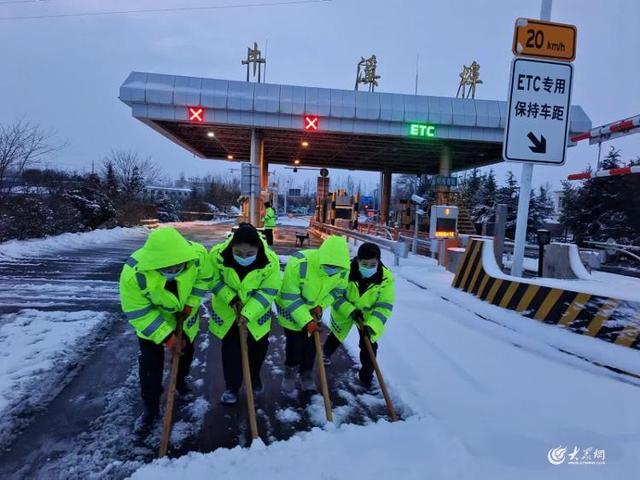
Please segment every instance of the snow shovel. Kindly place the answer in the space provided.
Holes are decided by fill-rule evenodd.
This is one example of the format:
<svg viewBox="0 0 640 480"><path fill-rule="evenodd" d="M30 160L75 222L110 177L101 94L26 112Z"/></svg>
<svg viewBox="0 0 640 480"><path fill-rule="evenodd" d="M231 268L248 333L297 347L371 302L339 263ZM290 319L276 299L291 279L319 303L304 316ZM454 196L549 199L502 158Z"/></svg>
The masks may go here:
<svg viewBox="0 0 640 480"><path fill-rule="evenodd" d="M375 370L376 375L384 397L389 413L391 421L394 422L398 420L398 417L388 392L378 363L369 337L365 329L362 318L357 318L358 325L363 335L366 348Z"/></svg>
<svg viewBox="0 0 640 480"><path fill-rule="evenodd" d="M251 435L252 440L258 439L258 432L255 407L249 360L247 340L248 333L246 324L238 325L240 333L240 341L243 377L245 388L247 401L247 405ZM236 305L235 309L237 318L240 316L239 309Z"/></svg>
<svg viewBox="0 0 640 480"><path fill-rule="evenodd" d="M319 331L317 329L313 332L316 354L316 362L318 366L321 390L323 397L326 417L327 421L332 422L333 418L326 373L323 357L323 353ZM319 319L314 316L315 321L319 324Z"/></svg>
<svg viewBox="0 0 640 480"><path fill-rule="evenodd" d="M163 422L163 430L159 450L159 459L167 455L167 454L173 419L173 414L179 362L182 352L183 328L182 329L183 320L182 315L178 315L177 322L177 333L178 351L173 354L169 385L167 393L166 406Z"/></svg>

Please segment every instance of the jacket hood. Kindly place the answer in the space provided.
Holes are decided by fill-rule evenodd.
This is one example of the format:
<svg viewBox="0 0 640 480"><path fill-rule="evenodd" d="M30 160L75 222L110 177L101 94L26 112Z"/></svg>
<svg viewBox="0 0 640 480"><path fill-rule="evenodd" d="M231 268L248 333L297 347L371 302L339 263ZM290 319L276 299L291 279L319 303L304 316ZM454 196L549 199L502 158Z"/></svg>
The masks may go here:
<svg viewBox="0 0 640 480"><path fill-rule="evenodd" d="M322 265L331 265L340 267L349 271L350 265L349 249L345 238L338 236L332 235L325 240L319 248L319 263Z"/></svg>
<svg viewBox="0 0 640 480"><path fill-rule="evenodd" d="M139 270L155 270L194 260L199 256L196 250L174 227L164 227L153 231L149 235L143 247L137 252L136 259L139 261L137 266Z"/></svg>

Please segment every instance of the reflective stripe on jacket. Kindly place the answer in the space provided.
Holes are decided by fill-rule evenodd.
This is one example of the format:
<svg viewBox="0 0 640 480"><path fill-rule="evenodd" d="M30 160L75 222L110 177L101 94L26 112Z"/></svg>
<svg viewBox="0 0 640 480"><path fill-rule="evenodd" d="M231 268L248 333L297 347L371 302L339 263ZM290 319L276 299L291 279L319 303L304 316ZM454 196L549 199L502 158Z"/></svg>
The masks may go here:
<svg viewBox="0 0 640 480"><path fill-rule="evenodd" d="M280 266L278 257L267 245L264 239L260 236L268 262L265 267L255 269L250 272L241 280L235 270L231 267L225 266L222 253L229 245L232 237L224 242L213 247L210 253L210 260L213 270L213 279L212 286L213 300L212 304L213 310L208 329L219 338L223 338L232 326L236 319L235 310L228 304L237 296L243 306L240 313L248 320L247 327L252 336L257 340L265 336L271 329L272 304L278 293L281 285Z"/></svg>
<svg viewBox="0 0 640 480"><path fill-rule="evenodd" d="M331 330L340 341L344 341L352 327L355 321L352 314L356 309L363 313L364 325L372 329L371 341L376 342L384 332L385 325L391 315L394 302L394 280L391 271L383 266L383 276L380 284L372 283L362 295L360 295L357 281L349 281L345 296L337 299L332 306L330 326Z"/></svg>
<svg viewBox="0 0 640 480"><path fill-rule="evenodd" d="M291 256L286 267L280 295L276 301L279 323L285 328L299 332L313 318L309 310L319 305L324 309L346 293L349 269L349 257L348 248L344 239L339 237L329 237L318 250L302 250ZM333 265L342 267L344 271L329 277L323 269L323 265Z"/></svg>
<svg viewBox="0 0 640 480"><path fill-rule="evenodd" d="M177 323L175 313L181 312L188 304L192 309L191 313L184 321L183 330L192 342L199 329L199 307L210 286L212 269L208 261L206 249L200 244L186 240L174 228L162 228L152 232L144 246L132 254L126 261L121 273L119 285L121 306L124 316L134 328L139 337L159 344L170 334L175 331ZM175 278L178 296L165 288L167 281L157 269L180 263L186 263L184 270Z"/></svg>

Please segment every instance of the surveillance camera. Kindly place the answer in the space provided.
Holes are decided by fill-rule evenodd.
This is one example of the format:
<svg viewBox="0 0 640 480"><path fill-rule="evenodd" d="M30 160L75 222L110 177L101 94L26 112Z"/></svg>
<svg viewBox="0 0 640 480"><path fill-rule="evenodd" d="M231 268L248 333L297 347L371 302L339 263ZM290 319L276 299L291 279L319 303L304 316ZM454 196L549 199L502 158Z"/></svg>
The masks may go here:
<svg viewBox="0 0 640 480"><path fill-rule="evenodd" d="M422 197L419 196L414 194L414 195L411 196L411 200L414 204L418 205L422 205L426 204L427 200Z"/></svg>

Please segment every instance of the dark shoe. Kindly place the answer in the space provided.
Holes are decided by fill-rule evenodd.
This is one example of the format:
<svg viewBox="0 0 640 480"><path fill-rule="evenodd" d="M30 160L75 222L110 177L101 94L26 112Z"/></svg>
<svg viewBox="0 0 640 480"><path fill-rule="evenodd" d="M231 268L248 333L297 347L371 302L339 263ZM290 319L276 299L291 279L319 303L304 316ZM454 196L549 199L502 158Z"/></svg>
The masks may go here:
<svg viewBox="0 0 640 480"><path fill-rule="evenodd" d="M358 377L361 384L366 390L370 390L372 389L373 379L373 375L369 376L365 376L360 372L359 371Z"/></svg>
<svg viewBox="0 0 640 480"><path fill-rule="evenodd" d="M143 433L149 431L159 417L159 407L149 407L145 406L144 410L140 416L136 420L134 424L134 431L138 433Z"/></svg>
<svg viewBox="0 0 640 480"><path fill-rule="evenodd" d="M260 378L252 383L253 391L254 395L259 395L263 393L264 391L264 386Z"/></svg>
<svg viewBox="0 0 640 480"><path fill-rule="evenodd" d="M281 388L283 392L288 395L292 394L295 390L295 384L298 367L290 366L285 366L285 370Z"/></svg>
<svg viewBox="0 0 640 480"><path fill-rule="evenodd" d="M176 391L178 400L182 402L190 402L194 400L195 396L191 389L186 383L177 387Z"/></svg>
<svg viewBox="0 0 640 480"><path fill-rule="evenodd" d="M324 354L323 357L323 363L325 367L331 366L332 364L331 358L328 355Z"/></svg>
<svg viewBox="0 0 640 480"><path fill-rule="evenodd" d="M220 402L226 405L232 405L236 404L238 400L238 396L237 392L230 390L225 390L222 395L220 399Z"/></svg>
<svg viewBox="0 0 640 480"><path fill-rule="evenodd" d="M312 369L304 372L300 373L300 379L301 387L304 392L312 392L317 391L315 382L313 378L313 374Z"/></svg>

